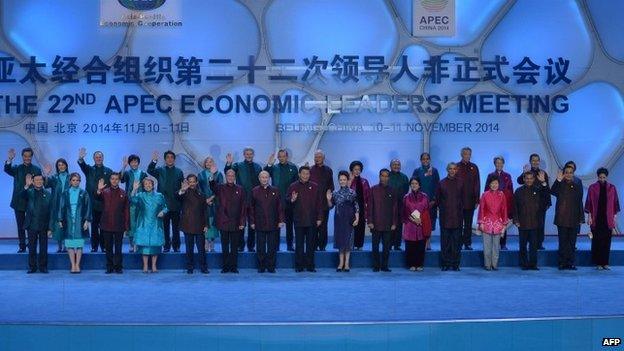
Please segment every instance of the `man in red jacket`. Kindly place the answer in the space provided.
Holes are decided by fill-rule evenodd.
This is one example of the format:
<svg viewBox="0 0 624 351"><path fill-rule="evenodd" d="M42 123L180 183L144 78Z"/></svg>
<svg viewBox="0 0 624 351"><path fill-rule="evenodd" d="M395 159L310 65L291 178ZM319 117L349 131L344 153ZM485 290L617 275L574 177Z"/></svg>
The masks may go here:
<svg viewBox="0 0 624 351"><path fill-rule="evenodd" d="M372 234L372 243L373 271L377 272L380 270L386 272L391 272L388 266L390 246L392 245L392 231L396 230L396 226L398 219L398 203L396 199L396 192L389 184L390 171L384 168L379 171L379 183L371 188L367 206L367 222ZM379 256L379 246L381 240L383 248L381 260Z"/></svg>
<svg viewBox="0 0 624 351"><path fill-rule="evenodd" d="M263 273L267 270L271 273L275 273L277 248L279 244L279 230L284 224L284 214L279 188L269 185L269 173L266 171L261 171L259 175L260 184L252 189L251 203L249 207L250 215L251 228L255 230L257 235L257 246L258 272Z"/></svg>
<svg viewBox="0 0 624 351"><path fill-rule="evenodd" d="M106 274L110 274L114 272L122 274L122 249L123 235L129 228L129 202L126 192L119 187L120 179L120 174L115 172L110 175L110 187L107 187L104 179L99 180L95 197L103 203L100 227L104 242L106 257Z"/></svg>

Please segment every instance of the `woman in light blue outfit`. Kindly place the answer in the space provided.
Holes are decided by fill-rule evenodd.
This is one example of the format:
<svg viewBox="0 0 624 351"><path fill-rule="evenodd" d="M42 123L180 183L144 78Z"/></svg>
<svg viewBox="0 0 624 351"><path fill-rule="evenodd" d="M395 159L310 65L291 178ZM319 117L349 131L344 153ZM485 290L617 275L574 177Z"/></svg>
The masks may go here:
<svg viewBox="0 0 624 351"><path fill-rule="evenodd" d="M63 229L63 233L64 245L67 249L71 265L71 273L81 273L80 265L83 247L86 239L90 236L88 231L91 220L91 203L88 194L85 190L79 188L81 177L79 173L73 173L69 175L70 187L64 191L61 196L60 205L58 216L59 227Z"/></svg>
<svg viewBox="0 0 624 351"><path fill-rule="evenodd" d="M154 180L146 177L143 181L143 192L139 192L140 183L136 180L133 184L133 188L131 196L131 204L135 205L137 223L134 235L134 243L137 247L136 251L142 255L143 263L143 272L148 273L148 264L150 255L152 259L151 266L154 273L158 272L157 267L157 259L164 243L163 217L168 211L164 196L160 193L154 191Z"/></svg>
<svg viewBox="0 0 624 351"><path fill-rule="evenodd" d="M122 174L121 182L127 184L125 189L127 194L131 193L134 182L137 181L141 184L146 177L148 176L147 173L139 169L140 162L140 158L137 154L132 154L127 157L124 157L122 167L120 174ZM136 229L137 218L135 205L130 204L130 228L126 233L130 244L130 248L129 252L132 253L135 251L134 238L134 233ZM129 164L131 170L125 170ZM141 186L139 192L143 191Z"/></svg>
<svg viewBox="0 0 624 351"><path fill-rule="evenodd" d="M209 184L210 181L215 180L216 184L220 184L224 183L224 179L223 175L216 167L215 160L211 157L207 157L204 161L204 170L198 174L198 178L199 186L201 191L206 197L208 205L208 217L209 229L205 235L206 239L206 252L214 252L214 240L219 236L219 232L216 226L215 221L216 206L215 201L215 196Z"/></svg>
<svg viewBox="0 0 624 351"><path fill-rule="evenodd" d="M65 190L69 188L69 180L68 165L65 159L60 158L55 162L56 174L50 175L51 171L51 167L49 164L44 167L45 181L45 187L51 189L51 200L52 208L50 213L57 215L59 213L61 197ZM52 238L57 241L58 245L57 253L66 252L66 250L63 244L63 229L59 226L59 222L55 220L50 230L52 231Z"/></svg>

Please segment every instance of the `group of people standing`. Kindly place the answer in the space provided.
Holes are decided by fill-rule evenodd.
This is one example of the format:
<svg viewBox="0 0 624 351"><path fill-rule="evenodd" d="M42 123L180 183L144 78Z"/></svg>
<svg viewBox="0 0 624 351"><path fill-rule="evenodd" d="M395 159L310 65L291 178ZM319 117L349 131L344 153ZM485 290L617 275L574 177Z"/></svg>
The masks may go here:
<svg viewBox="0 0 624 351"><path fill-rule="evenodd" d="M285 227L287 250L295 252L295 270L315 272L315 251L325 251L328 243L328 221L330 209L334 209L334 248L339 251L338 272L350 272L350 251L363 249L366 225L372 233L373 270L389 272L390 249L399 250L405 240L406 264L411 271L422 271L431 234L439 217L441 244L440 266L442 270L460 270L461 250L472 250L473 220L477 209L477 233L483 236L484 269L497 271L499 251L506 248L506 232L511 225L518 226L520 242L520 266L526 270L537 270L537 250L543 247L546 210L551 206L551 195L557 197L554 222L559 231L559 269L575 269L576 240L586 213L592 241L592 258L598 269L609 269L610 237L616 233L616 215L620 211L617 189L607 180L608 170L600 167L597 172L598 181L590 186L583 205L583 183L574 175L576 164L567 162L551 186L547 173L540 168L540 156L534 153L516 182L521 186L514 191L512 176L504 171L505 159L499 155L493 159L494 171L489 173L482 193L478 166L471 161L472 150L466 147L461 150L461 161L447 164L447 176L441 180L428 152L421 155L421 164L409 178L401 170L401 161L393 158L389 168L380 169L378 185L371 185L362 175L364 164L354 160L347 171L339 171L337 178L339 187L335 189L333 170L325 164L325 155L320 149L315 152L313 165L295 166L284 149L271 156L264 167L254 161L254 149L243 149L244 160L236 163L228 153L223 174L219 171L214 159L206 157L201 173L185 175L175 164L176 156L171 150L164 153L164 165L158 166L159 152L154 152L146 173L140 169L140 159L136 154L125 157L119 173L105 166L102 151L93 152L93 166L85 163L86 149L79 149L78 164L86 179L85 189L80 188L81 174L69 172L67 160L57 159L54 173L48 164L43 171L32 163L33 149L22 149L22 164L12 165L16 150L10 149L4 171L14 178L11 206L15 211L19 241L19 252L29 251L29 273L47 273L47 237L57 239L59 252L68 252L72 273L80 273L81 255L90 230L91 252L106 252L106 273L122 273L122 244L124 235L130 239L131 251L143 255L143 272L156 272L160 252L181 251L180 230L184 233L188 273L194 273L194 252L197 248L200 272L208 273L205 252L214 250L214 241L220 235L223 256L222 273L238 273L237 260L239 250L257 251L258 272L275 272L281 228Z"/></svg>

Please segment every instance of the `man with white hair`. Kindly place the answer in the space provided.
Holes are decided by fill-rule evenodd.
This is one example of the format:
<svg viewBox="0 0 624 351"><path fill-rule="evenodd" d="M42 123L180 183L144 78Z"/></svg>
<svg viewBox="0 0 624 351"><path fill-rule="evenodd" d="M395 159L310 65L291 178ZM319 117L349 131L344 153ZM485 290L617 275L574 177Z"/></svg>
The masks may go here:
<svg viewBox="0 0 624 351"><path fill-rule="evenodd" d="M244 161L234 163L232 154L228 153L226 156L226 164L224 170L225 173L230 169L234 170L236 174L236 183L241 186L242 186L245 191L247 204L249 204L251 199L251 190L259 184L258 176L262 169L261 165L253 161L255 153L254 149L250 147L246 147L243 151ZM255 232L248 224L247 236L247 248L249 252L255 252ZM245 246L244 231L241 231L238 250L243 251ZM247 218L247 225L249 222L249 218Z"/></svg>
<svg viewBox="0 0 624 351"><path fill-rule="evenodd" d="M269 185L269 173L266 171L261 171L259 175L259 180L260 184L252 189L251 202L249 207L250 211L250 227L256 231L257 235L257 246L258 272L263 273L268 270L271 273L275 273L276 263L276 254L279 243L279 230L284 224L284 214L279 188Z"/></svg>
<svg viewBox="0 0 624 351"><path fill-rule="evenodd" d="M331 168L324 164L325 158L325 153L319 149L314 153L314 165L310 169L310 180L318 185L318 192L321 194L326 194L327 190L334 191L333 172ZM317 248L321 251L325 251L328 239L328 234L327 223L329 212L329 208L324 200L321 205L324 206L321 222L317 232Z"/></svg>

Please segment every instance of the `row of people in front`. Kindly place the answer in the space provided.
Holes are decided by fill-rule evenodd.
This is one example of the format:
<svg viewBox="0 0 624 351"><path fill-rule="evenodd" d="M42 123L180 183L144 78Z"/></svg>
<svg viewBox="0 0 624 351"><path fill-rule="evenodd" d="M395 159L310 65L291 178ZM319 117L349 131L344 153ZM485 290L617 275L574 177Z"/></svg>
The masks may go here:
<svg viewBox="0 0 624 351"><path fill-rule="evenodd" d="M335 192L326 190L327 204L317 198L317 194L322 194L317 183L309 181L310 175L310 167L303 167L298 170L299 180L291 184L285 196L281 196L278 188L269 186L269 172L265 171L259 174L258 181L261 185L254 188L251 193L251 202L242 187L236 185L237 172L232 167L226 171L226 184L218 184L218 172L214 163L208 167L207 179L211 193L210 197L199 189L198 176L190 175L186 181L181 182L181 189L174 195L182 204L182 214L188 207L205 212L205 216L187 215L182 218L203 218L206 222L201 234L195 236L200 224L196 224L193 230L184 230L188 248L196 244L201 254L204 241L203 236L210 227L210 207L214 205L215 200L220 203L214 216L216 226L221 232L224 255L224 271L236 270L231 263L238 247L236 244L247 219L246 211L250 212L250 228L256 230L253 213L256 189L264 188L271 196L264 194L264 199L273 198L276 207L269 211L260 207L264 220L270 222L279 221L276 229L270 225L259 230L259 239L262 243L262 251L258 255L261 260L259 265L261 270L266 269L273 270L274 266L262 263L266 254L274 259L275 247L279 242L279 227L284 225L284 208L289 207L293 210L297 242L297 270L314 270L314 265L310 261L310 252L312 256L317 246L316 230L322 224L324 211L338 204L335 214L335 245L340 251L340 262L339 270L348 270L348 253L353 244L350 232L365 220L359 220L359 210L363 208L369 226L373 235L373 256L378 270L387 270L387 257L392 238L392 232L396 230L398 224L404 222L407 228L402 234L406 240L407 258L414 258L414 264L410 264L410 269L422 270L421 259L424 255L424 240L410 240L410 237L428 237L435 221L431 217L432 204L440 209L440 217L442 241L442 269L459 269L457 253L462 244L457 240L460 228L456 227L465 211L463 202L465 181L457 176L457 164L449 164L447 177L440 182L433 201L421 189L422 178L413 177L410 183L411 190L402 201L397 201L397 193L389 184L391 171L385 169L380 172L380 184L363 192L360 185L354 185L354 171L362 170L362 163L354 162L351 166L352 175L342 171L338 178L342 188ZM156 206L159 210L155 217L145 216L148 202L143 195L131 196L127 219L127 229L119 229L122 224L118 223L116 230L107 230L107 224L102 225L104 236L112 239L107 241L117 243L107 251L111 257L107 271L121 270L113 255L113 247L120 258L121 238L131 227L130 222L136 223L135 232L141 222L147 228L141 236L136 236L136 244L144 255L145 267L147 269L147 257L152 256L152 269L157 258L154 242L159 242L159 218L164 218L169 211L163 195L147 198L165 204ZM493 196L497 196L502 202L498 209L500 213L490 213L494 205L480 206L479 229L489 234L501 234L501 236L484 235L484 240L486 268L496 268L499 238L505 234L505 228L512 222L508 220L510 213L521 213L523 208L515 206L518 210L511 211L505 191L499 190L500 184L505 181L504 177L490 175L487 182L489 189L483 196L484 204L488 204ZM537 172L538 184L534 193L535 197L537 214L530 216L537 227L539 227L540 214L543 210L544 197L551 192L559 198L559 185L568 183L567 179L569 172L571 188L578 198L566 199L565 204L576 203L581 217L579 224L584 220L582 205L582 190L577 185L573 174L574 168L569 166L560 174L551 191L543 191L549 187L543 171ZM60 215L58 223L51 223L50 228L55 226L67 234L69 228L79 228L84 232L91 219L85 219L81 226L76 226L75 222L80 196L68 197L64 194L78 193L71 186L60 198L59 210L51 211ZM562 228L572 228L556 223L562 221L558 205L555 222L560 229L560 268L574 268L574 262L570 258L569 245L576 237L578 230L562 230ZM107 203L102 194L109 188L116 191L114 198L125 200L120 202L128 203L125 193L119 193L118 183L122 178L120 174L111 173L111 186L107 187L104 176L98 182L97 189L94 197L102 202L105 208ZM610 183L609 194L609 203L605 208L610 209L613 219L606 224L613 230L615 213L620 210L615 189ZM537 229L519 225L521 242L521 254L526 251L526 242L537 243L537 234L526 233ZM75 241L81 238L70 238L64 242L69 245L73 271L79 271L80 254ZM173 172L166 174L169 170L162 168L152 169L152 173L160 175L159 184L175 178L178 173L174 167L169 167ZM183 197L189 188L196 192L196 199L203 199L204 207L184 205L186 201ZM411 198L416 204L419 197L427 200L427 207L411 210L408 204ZM127 180L131 177L138 179L132 181L134 194L140 189L140 175L125 173L123 178ZM536 268L533 252L537 245L531 245L529 260L522 264L524 268ZM153 179L144 182L142 189L151 195L153 188ZM78 174L71 174L69 182L79 185L80 181ZM61 213L67 213L68 204L74 217L62 218ZM364 204L360 205L358 191L364 195L368 194ZM107 213L107 221L111 218L121 218L117 212ZM535 172L527 171L523 176L523 180L534 177ZM378 254L380 241L383 243L384 250L381 259ZM33 182L31 175L27 175L25 181L29 188ZM239 218L228 218L239 210ZM135 220L130 220L130 212L134 212ZM504 161L500 158L496 158L494 164ZM167 152L165 158L176 157ZM451 206L461 204L457 211ZM82 198L91 199L87 192ZM383 200L387 202L382 206L377 203ZM63 225L63 220L74 225ZM350 211L345 210L349 205L353 205ZM82 209L87 215L92 211ZM310 190L315 196L306 195ZM134 163L134 155L128 163ZM285 198L288 206L282 206ZM123 206L115 206L118 212ZM601 267L608 266L608 264L597 264ZM587 205L586 210L591 211L591 206ZM606 181L595 183L606 185ZM147 246L143 237L147 235ZM497 221L493 221L497 214L499 216ZM600 175L606 177L605 170ZM374 195L384 189L384 193ZM234 208L227 209L232 203ZM132 173L138 171L133 167ZM163 242L167 239L163 234ZM200 263L204 271L204 263ZM154 160L150 166L155 166ZM19 196L27 200L26 196ZM588 196L588 203L592 196ZM353 213L353 218L348 214ZM536 240L531 240L534 235ZM454 193L454 196L446 193Z"/></svg>

